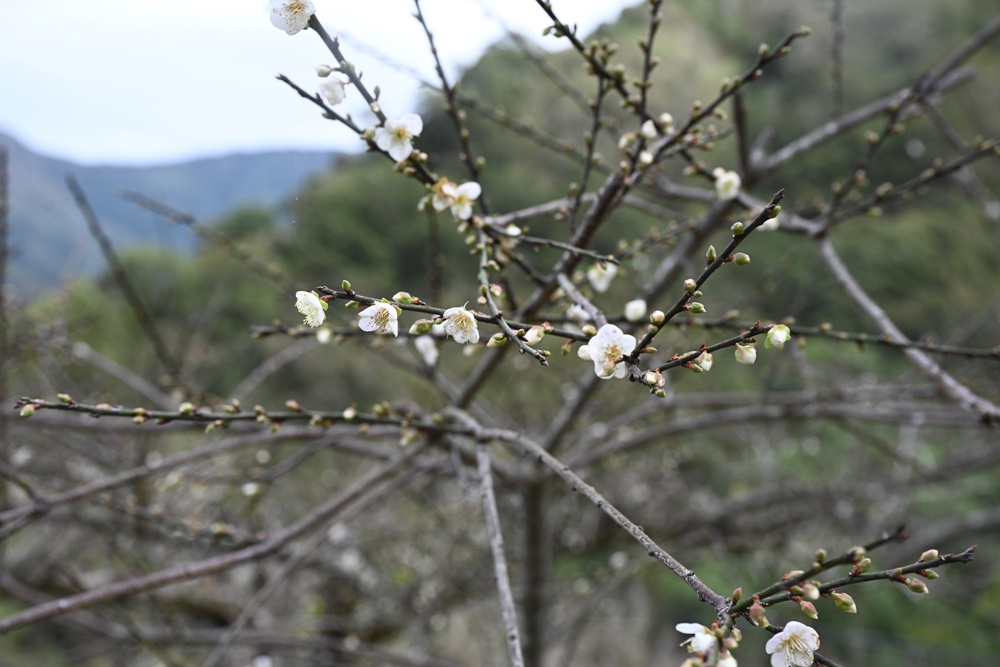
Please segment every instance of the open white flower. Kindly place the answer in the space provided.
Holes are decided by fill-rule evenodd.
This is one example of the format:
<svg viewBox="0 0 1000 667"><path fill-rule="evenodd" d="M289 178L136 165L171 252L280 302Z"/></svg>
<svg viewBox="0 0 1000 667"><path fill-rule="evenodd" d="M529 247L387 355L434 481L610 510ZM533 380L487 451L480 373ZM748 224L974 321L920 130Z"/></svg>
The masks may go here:
<svg viewBox="0 0 1000 667"><path fill-rule="evenodd" d="M627 321L632 322L637 322L641 320L645 317L647 310L647 305L645 300L641 299L636 299L626 303L624 310L624 314Z"/></svg>
<svg viewBox="0 0 1000 667"><path fill-rule="evenodd" d="M293 35L306 28L310 18L315 12L315 8L311 0L270 0L271 10L270 20L274 26L285 31L289 35Z"/></svg>
<svg viewBox="0 0 1000 667"><path fill-rule="evenodd" d="M688 644L688 652L706 653L717 647L717 638L708 627L695 623L679 623L674 628L679 632L692 635L690 638L681 643L681 645Z"/></svg>
<svg viewBox="0 0 1000 667"><path fill-rule="evenodd" d="M609 262L595 264L588 269L586 273L586 277L596 291L602 293L606 291L609 287L611 282L617 274L619 268L616 264Z"/></svg>
<svg viewBox="0 0 1000 667"><path fill-rule="evenodd" d="M819 635L813 628L794 620L785 625L783 630L769 639L766 645L766 652L771 655L771 667L810 667L813 663L813 652L819 649L820 643Z"/></svg>
<svg viewBox="0 0 1000 667"><path fill-rule="evenodd" d="M427 366L432 367L436 364L439 354L436 341L432 335L423 335L415 338L414 344Z"/></svg>
<svg viewBox="0 0 1000 667"><path fill-rule="evenodd" d="M397 320L399 312L395 306L386 302L376 302L359 313L360 318L359 322L359 326L363 331L370 332L375 332L379 334L386 334L390 333L394 336L398 336L398 324Z"/></svg>
<svg viewBox="0 0 1000 667"><path fill-rule="evenodd" d="M625 363L619 360L633 351L637 343L635 337L624 333L621 329L612 324L605 324L588 343L586 347L589 355L595 366L595 373L604 380L613 377L621 379L625 377L628 371Z"/></svg>
<svg viewBox="0 0 1000 667"><path fill-rule="evenodd" d="M790 331L788 326L784 325L774 325L768 332L765 341L765 347L770 348L775 347L779 349L782 349L784 345L790 338Z"/></svg>
<svg viewBox="0 0 1000 667"><path fill-rule="evenodd" d="M715 178L715 187L717 195L720 200L727 201L733 200L739 195L741 184L741 177L734 171L729 171L718 168L712 173Z"/></svg>
<svg viewBox="0 0 1000 667"><path fill-rule="evenodd" d="M446 335L451 336L456 342L462 344L469 343L476 344L479 340L478 323L473 313L463 307L453 307L444 311L443 316L445 320L443 323Z"/></svg>
<svg viewBox="0 0 1000 667"><path fill-rule="evenodd" d="M751 344L744 345L739 343L736 343L735 355L737 363L744 365L754 365L756 358L756 350L755 345Z"/></svg>
<svg viewBox="0 0 1000 667"><path fill-rule="evenodd" d="M296 294L296 308L304 317L304 324L314 328L321 326L325 320L326 303L322 301L315 292L298 291Z"/></svg>
<svg viewBox="0 0 1000 667"><path fill-rule="evenodd" d="M338 78L334 78L324 83L320 87L320 91L330 106L335 106L343 102L346 96L346 82Z"/></svg>
<svg viewBox="0 0 1000 667"><path fill-rule="evenodd" d="M452 214L459 220L464 220L472 216L473 206L472 202L480 196L482 189L480 185L476 182L466 182L456 188L455 191L454 200L450 206Z"/></svg>
<svg viewBox="0 0 1000 667"><path fill-rule="evenodd" d="M720 667L737 667L737 662L736 660L729 651L721 651L715 666Z"/></svg>
<svg viewBox="0 0 1000 667"><path fill-rule="evenodd" d="M374 139L378 148L388 153L394 161L399 162L409 157L413 150L412 140L422 132L423 125L422 120L418 114L408 113L395 120L388 120L380 127L376 129Z"/></svg>
<svg viewBox="0 0 1000 667"><path fill-rule="evenodd" d="M441 212L455 204L457 196L457 185L442 176L432 187L433 194L432 205L435 211Z"/></svg>
<svg viewBox="0 0 1000 667"><path fill-rule="evenodd" d="M584 308L578 304L573 303L566 309L566 317L569 319L581 322L589 321L591 317L590 313Z"/></svg>

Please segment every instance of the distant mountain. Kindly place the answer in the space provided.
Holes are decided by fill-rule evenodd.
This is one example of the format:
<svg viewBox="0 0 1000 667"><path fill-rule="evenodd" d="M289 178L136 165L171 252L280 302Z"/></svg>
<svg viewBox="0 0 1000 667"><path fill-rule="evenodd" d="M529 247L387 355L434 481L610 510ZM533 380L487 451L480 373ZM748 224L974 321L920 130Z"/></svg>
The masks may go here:
<svg viewBox="0 0 1000 667"><path fill-rule="evenodd" d="M75 174L116 249L138 244L155 244L183 252L193 249L196 239L188 229L170 227L164 220L118 197L122 189L137 191L206 222L238 207L257 205L272 208L301 188L312 176L331 167L337 157L335 153L284 151L233 155L151 167L121 167L81 166L70 162L36 154L11 137L0 133L0 147L7 148L9 164L11 238L13 259L8 279L17 296L27 296L76 276L92 274L104 267L98 248L65 185L65 175Z"/></svg>

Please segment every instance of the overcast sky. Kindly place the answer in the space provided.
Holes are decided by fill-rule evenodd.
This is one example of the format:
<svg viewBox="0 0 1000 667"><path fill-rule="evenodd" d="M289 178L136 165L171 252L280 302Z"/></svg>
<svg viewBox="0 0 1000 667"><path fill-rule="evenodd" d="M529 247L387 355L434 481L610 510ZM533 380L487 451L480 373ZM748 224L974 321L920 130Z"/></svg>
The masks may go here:
<svg viewBox="0 0 1000 667"><path fill-rule="evenodd" d="M290 37L270 24L268 0L72 0L6 1L0 28L0 132L9 133L35 151L88 164L151 164L240 151L295 148L358 150L362 143L345 128L319 118L315 108L273 77L280 72L310 90L319 85L313 66L332 61L319 38L309 30ZM331 34L340 36L344 53L362 71L368 86L381 85L383 109L391 117L415 110L418 87L411 76L381 62L379 57L417 69L426 80L434 80L432 63L420 27L412 17L413 0L314 0L318 16ZM546 17L534 0L423 0L422 4L451 77L474 62L484 48L504 36L504 25L554 49L566 43L541 36ZM553 5L564 21L576 23L585 34L638 0L554 0ZM356 114L364 108L357 93L348 92L349 109Z"/></svg>

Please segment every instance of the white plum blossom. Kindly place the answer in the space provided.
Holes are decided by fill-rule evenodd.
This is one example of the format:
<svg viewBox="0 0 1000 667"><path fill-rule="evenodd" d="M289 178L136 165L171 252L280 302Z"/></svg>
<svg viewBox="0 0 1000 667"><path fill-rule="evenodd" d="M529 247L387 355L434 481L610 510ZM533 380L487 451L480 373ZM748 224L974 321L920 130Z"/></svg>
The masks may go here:
<svg viewBox="0 0 1000 667"><path fill-rule="evenodd" d="M609 288L611 282L618 273L618 266L610 262L602 262L593 265L586 271L586 277L594 289L598 292L603 293Z"/></svg>
<svg viewBox="0 0 1000 667"><path fill-rule="evenodd" d="M580 321L589 321L591 317L587 310L581 306L574 303L567 308L566 315L568 319Z"/></svg>
<svg viewBox="0 0 1000 667"><path fill-rule="evenodd" d="M455 204L457 196L457 185L442 176L432 187L433 195L431 202L435 211L440 212L451 207Z"/></svg>
<svg viewBox="0 0 1000 667"><path fill-rule="evenodd" d="M679 632L692 635L690 638L681 643L682 645L688 644L688 652L706 653L717 647L717 639L712 630L703 625L695 623L679 623L674 628Z"/></svg>
<svg viewBox="0 0 1000 667"><path fill-rule="evenodd" d="M443 323L446 335L452 337L456 342L462 344L469 343L476 344L479 340L478 323L473 313L463 307L450 308L444 311L443 316L445 320Z"/></svg>
<svg viewBox="0 0 1000 667"><path fill-rule="evenodd" d="M641 129L641 133L644 138L649 139L655 139L658 133L655 124L652 119L648 119L642 124Z"/></svg>
<svg viewBox="0 0 1000 667"><path fill-rule="evenodd" d="M531 327L525 332L524 339L525 343L530 346L535 346L544 338L545 332L544 327L536 325Z"/></svg>
<svg viewBox="0 0 1000 667"><path fill-rule="evenodd" d="M315 12L315 8L311 0L270 0L271 10L270 20L274 26L285 31L289 35L294 35L306 28L310 18Z"/></svg>
<svg viewBox="0 0 1000 667"><path fill-rule="evenodd" d="M343 102L346 96L346 82L338 78L334 78L329 81L324 83L320 87L320 91L330 106L335 106Z"/></svg>
<svg viewBox="0 0 1000 667"><path fill-rule="evenodd" d="M641 299L636 299L626 303L624 310L624 314L627 321L632 322L638 322L644 318L647 312L647 305L645 300Z"/></svg>
<svg viewBox="0 0 1000 667"><path fill-rule="evenodd" d="M296 307L299 313L304 314L304 324L314 328L321 326L325 320L326 303L322 301L315 292L298 291L296 294Z"/></svg>
<svg viewBox="0 0 1000 667"><path fill-rule="evenodd" d="M768 331L765 342L765 347L770 348L775 347L779 349L782 349L784 345L790 338L790 331L788 326L779 324L774 326Z"/></svg>
<svg viewBox="0 0 1000 667"><path fill-rule="evenodd" d="M715 179L715 187L717 195L720 200L727 201L735 199L739 194L741 183L741 177L734 171L725 170L718 168L713 171L713 175Z"/></svg>
<svg viewBox="0 0 1000 667"><path fill-rule="evenodd" d="M751 365L755 363L756 357L756 350L755 345L751 344L744 345L739 343L736 343L735 355L737 363L744 365Z"/></svg>
<svg viewBox="0 0 1000 667"><path fill-rule="evenodd" d="M698 368L693 370L699 370L702 372L709 372L714 364L714 359L712 354L706 351L702 353L690 363Z"/></svg>
<svg viewBox="0 0 1000 667"><path fill-rule="evenodd" d="M432 367L436 364L439 354L436 342L433 336L429 335L423 335L415 338L414 345L428 367Z"/></svg>
<svg viewBox="0 0 1000 667"><path fill-rule="evenodd" d="M626 334L619 328L612 324L605 324L592 339L586 344L587 352L594 364L596 374L603 379L614 377L620 379L625 377L628 371L626 363L618 360L627 355L632 353L637 343L634 336ZM583 355L583 347L577 353Z"/></svg>
<svg viewBox="0 0 1000 667"><path fill-rule="evenodd" d="M783 630L769 639L766 645L766 652L772 656L770 660L772 667L809 667L814 663L813 654L820 647L820 641L818 633L810 627L797 621L791 621L785 625Z"/></svg>
<svg viewBox="0 0 1000 667"><path fill-rule="evenodd" d="M423 124L421 117L416 114L408 113L395 120L388 120L380 127L375 130L374 140L378 148L388 153L393 160L399 162L409 157L413 150L412 140L422 132Z"/></svg>
<svg viewBox="0 0 1000 667"><path fill-rule="evenodd" d="M480 185L476 182L466 182L459 186L455 190L454 200L450 205L451 211L455 218L462 220L469 218L472 214L473 208L472 202L480 196L482 189Z"/></svg>
<svg viewBox="0 0 1000 667"><path fill-rule="evenodd" d="M729 651L721 651L715 666L720 667L737 667L737 662L736 660Z"/></svg>
<svg viewBox="0 0 1000 667"><path fill-rule="evenodd" d="M659 120L664 132L667 134L672 134L674 130L674 126L673 125L674 121L673 116L669 113L665 112L660 115Z"/></svg>
<svg viewBox="0 0 1000 667"><path fill-rule="evenodd" d="M374 303L359 313L359 327L365 332L375 332L382 335L390 333L394 336L398 336L398 319L399 312L396 307L389 303L383 301Z"/></svg>

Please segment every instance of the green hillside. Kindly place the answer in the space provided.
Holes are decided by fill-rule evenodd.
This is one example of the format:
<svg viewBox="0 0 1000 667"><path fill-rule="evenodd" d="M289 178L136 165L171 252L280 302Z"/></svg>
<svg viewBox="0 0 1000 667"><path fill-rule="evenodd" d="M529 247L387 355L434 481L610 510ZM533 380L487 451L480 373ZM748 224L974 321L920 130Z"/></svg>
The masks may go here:
<svg viewBox="0 0 1000 667"><path fill-rule="evenodd" d="M14 256L10 281L19 295L30 296L78 277L94 275L104 267L102 258L64 182L67 174L75 175L116 247L122 248L142 244L158 246L168 251L187 253L195 247L195 238L187 231L167 228L161 220L118 197L121 190L137 191L205 221L242 206L273 207L302 186L309 177L332 166L336 157L332 153L291 151L225 156L175 164L144 167L82 166L34 153L13 138L0 133L0 146L7 150L10 174L10 224Z"/></svg>

